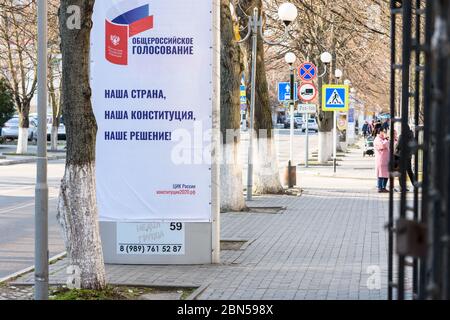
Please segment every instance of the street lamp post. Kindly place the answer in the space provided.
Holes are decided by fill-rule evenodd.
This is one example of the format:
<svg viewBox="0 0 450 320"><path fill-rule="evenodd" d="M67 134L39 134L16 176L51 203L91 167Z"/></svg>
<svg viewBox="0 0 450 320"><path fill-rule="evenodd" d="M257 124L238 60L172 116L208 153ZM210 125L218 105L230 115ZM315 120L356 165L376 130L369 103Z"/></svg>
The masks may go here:
<svg viewBox="0 0 450 320"><path fill-rule="evenodd" d="M293 189L294 183L292 177L292 173L293 151L294 129L294 111L295 99L294 95L295 91L295 81L293 64L295 63L296 57L294 53L288 52L285 56L285 60L288 65L289 63L290 75L290 88L291 86L290 95L290 154L288 164L288 187Z"/></svg>
<svg viewBox="0 0 450 320"><path fill-rule="evenodd" d="M281 43L284 39L275 43L271 42L264 38L263 29L263 20L259 12L258 8L254 8L252 16L247 17L249 18L247 27L248 31L244 39L243 39L237 43L241 43L248 40L252 35L252 50L251 77L250 122L249 138L248 161L247 184L247 200L251 202L253 193L253 155L254 133L255 101L256 91L255 92L256 84L256 71L257 49L258 33L265 43L272 45L276 45ZM285 38L288 33L288 26L297 18L297 8L292 3L284 3L279 8L278 12L279 18L285 25Z"/></svg>
<svg viewBox="0 0 450 320"><path fill-rule="evenodd" d="M332 59L332 55L328 52L323 52L320 57L321 62L324 64L324 71L322 74L318 75L319 78L323 78L326 74L327 72L327 68L330 63L331 63Z"/></svg>
<svg viewBox="0 0 450 320"><path fill-rule="evenodd" d="M38 129L37 162L37 174L35 192L35 300L48 300L48 197L47 170L47 130L46 126L47 122L47 0L38 0L38 68L37 72L38 76Z"/></svg>
<svg viewBox="0 0 450 320"><path fill-rule="evenodd" d="M334 173L336 173L337 169L337 112L333 110L333 118L334 118L333 122L334 126L333 135L334 146L333 151L333 161ZM335 83L338 84L343 75L343 73L340 69L336 69L335 72Z"/></svg>

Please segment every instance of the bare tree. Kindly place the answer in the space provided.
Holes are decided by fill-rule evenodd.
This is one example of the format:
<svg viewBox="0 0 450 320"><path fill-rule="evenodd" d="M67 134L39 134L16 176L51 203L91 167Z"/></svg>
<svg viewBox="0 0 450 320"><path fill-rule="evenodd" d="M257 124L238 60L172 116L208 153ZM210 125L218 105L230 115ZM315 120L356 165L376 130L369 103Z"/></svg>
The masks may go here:
<svg viewBox="0 0 450 320"><path fill-rule="evenodd" d="M63 229L70 264L79 268L81 275L81 288L100 289L105 287L105 271L99 229L95 187L95 148L97 127L91 103L91 91L89 79L89 65L90 37L94 0L61 0L59 19L61 42L63 79L62 88L64 97L62 106L67 130L67 153L65 173L62 181L58 206L58 219ZM78 5L81 15L81 29L75 29L68 28L66 22L69 17L68 6Z"/></svg>
<svg viewBox="0 0 450 320"><path fill-rule="evenodd" d="M18 1L10 0L0 0L0 74L5 80L7 86L12 93L17 111L19 115L19 136L16 153L21 154L27 153L28 143L28 138L36 138L29 135L29 115L31 102L35 93L37 84L36 59L36 4L31 0L22 0Z"/></svg>
<svg viewBox="0 0 450 320"><path fill-rule="evenodd" d="M241 61L241 54L239 46L236 42L234 31L234 23L230 7L230 0L221 0L221 122L222 144L221 185L221 211L243 211L246 207L243 194L242 181L242 169L240 153L240 81L243 68Z"/></svg>

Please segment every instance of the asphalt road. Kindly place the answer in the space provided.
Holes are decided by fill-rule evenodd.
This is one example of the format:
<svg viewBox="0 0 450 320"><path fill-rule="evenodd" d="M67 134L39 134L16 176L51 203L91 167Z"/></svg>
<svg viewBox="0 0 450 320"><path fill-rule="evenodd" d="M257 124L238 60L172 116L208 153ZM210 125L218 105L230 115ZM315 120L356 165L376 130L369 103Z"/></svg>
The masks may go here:
<svg viewBox="0 0 450 320"><path fill-rule="evenodd" d="M4 277L21 269L34 265L34 200L36 169L36 164L26 164L7 166L0 166L0 278ZM49 245L50 257L65 250L59 225L56 220L57 199L59 184L63 175L64 167L64 161L51 161L48 166L49 196Z"/></svg>

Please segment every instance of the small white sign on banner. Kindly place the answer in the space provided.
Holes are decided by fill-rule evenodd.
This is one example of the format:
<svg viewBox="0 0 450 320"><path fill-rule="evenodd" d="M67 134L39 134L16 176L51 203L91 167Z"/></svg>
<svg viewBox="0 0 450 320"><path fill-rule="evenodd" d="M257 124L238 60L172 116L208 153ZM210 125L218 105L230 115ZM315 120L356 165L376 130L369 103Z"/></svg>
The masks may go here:
<svg viewBox="0 0 450 320"><path fill-rule="evenodd" d="M180 222L162 223L153 222L151 223L117 223L117 254L122 255L185 255L185 224Z"/></svg>

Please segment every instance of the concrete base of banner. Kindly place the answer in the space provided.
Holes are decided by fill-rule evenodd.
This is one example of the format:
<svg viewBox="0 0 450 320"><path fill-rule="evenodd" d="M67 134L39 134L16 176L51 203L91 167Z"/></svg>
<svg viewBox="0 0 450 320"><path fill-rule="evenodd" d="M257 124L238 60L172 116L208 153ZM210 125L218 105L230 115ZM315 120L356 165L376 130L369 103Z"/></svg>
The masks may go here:
<svg viewBox="0 0 450 320"><path fill-rule="evenodd" d="M185 255L127 255L117 254L117 222L100 222L100 230L105 263L112 264L148 265L185 264L212 264L212 223L185 223Z"/></svg>

